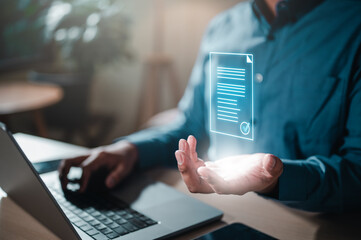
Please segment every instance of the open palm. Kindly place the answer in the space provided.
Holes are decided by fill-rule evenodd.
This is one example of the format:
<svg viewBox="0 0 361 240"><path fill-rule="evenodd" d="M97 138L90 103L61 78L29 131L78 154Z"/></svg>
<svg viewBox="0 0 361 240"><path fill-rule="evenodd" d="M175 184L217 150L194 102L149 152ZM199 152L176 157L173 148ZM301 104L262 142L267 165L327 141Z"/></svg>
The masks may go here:
<svg viewBox="0 0 361 240"><path fill-rule="evenodd" d="M235 194L242 195L250 191L254 191L262 193L266 193L272 190L276 184L279 176L282 174L283 166L282 161L274 155L261 153L255 154L233 156L212 162L205 162L197 157L196 148L196 139L191 135L187 140L181 139L179 142L179 150L175 153L178 163L178 167L184 181L191 192L204 193Z"/></svg>

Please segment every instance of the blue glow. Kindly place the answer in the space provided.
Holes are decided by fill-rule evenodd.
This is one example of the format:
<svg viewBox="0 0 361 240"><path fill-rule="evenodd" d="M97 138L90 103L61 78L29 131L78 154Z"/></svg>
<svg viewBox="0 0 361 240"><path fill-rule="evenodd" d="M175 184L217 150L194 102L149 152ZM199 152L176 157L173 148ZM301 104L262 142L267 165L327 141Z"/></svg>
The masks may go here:
<svg viewBox="0 0 361 240"><path fill-rule="evenodd" d="M211 52L210 57L210 131L214 133L250 140L254 140L253 91L253 54L231 53Z"/></svg>

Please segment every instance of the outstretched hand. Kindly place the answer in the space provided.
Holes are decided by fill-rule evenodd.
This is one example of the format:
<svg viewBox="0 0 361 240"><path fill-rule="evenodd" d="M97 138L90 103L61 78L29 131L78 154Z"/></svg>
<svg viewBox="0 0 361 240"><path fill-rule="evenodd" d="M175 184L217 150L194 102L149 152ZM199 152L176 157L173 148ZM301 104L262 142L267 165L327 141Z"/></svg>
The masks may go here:
<svg viewBox="0 0 361 240"><path fill-rule="evenodd" d="M178 168L186 185L191 193L205 193L232 194L242 195L248 192L253 191L261 193L270 193L275 187L279 177L282 173L283 169L283 163L279 158L271 154L266 154L262 153L245 155L239 155L226 158L213 162L205 162L198 158L196 150L196 140L193 136L189 136L187 140L181 139L179 142L179 149L175 153L178 164Z"/></svg>

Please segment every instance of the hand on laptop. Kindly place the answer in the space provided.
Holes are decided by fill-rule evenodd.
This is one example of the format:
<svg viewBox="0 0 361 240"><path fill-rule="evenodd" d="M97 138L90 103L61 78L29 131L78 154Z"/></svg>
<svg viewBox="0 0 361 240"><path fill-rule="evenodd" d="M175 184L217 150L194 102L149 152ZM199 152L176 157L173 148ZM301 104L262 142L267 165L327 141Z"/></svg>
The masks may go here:
<svg viewBox="0 0 361 240"><path fill-rule="evenodd" d="M63 160L60 165L59 170L59 176L63 189L66 190L69 180L67 176L71 167L81 167L83 171L80 181L80 187L79 191L83 192L87 189L90 177L98 170L105 167L109 172L108 176L106 177L105 184L109 189L114 187L131 172L137 160L138 155L136 147L130 143L125 141L121 141L110 145L101 147L91 150L90 154L74 158Z"/></svg>
<svg viewBox="0 0 361 240"><path fill-rule="evenodd" d="M234 156L213 162L205 162L197 157L196 148L196 140L193 136L189 136L187 140L181 139L179 142L179 149L175 154L177 159L179 171L190 192L197 193L206 193L233 194L242 195L248 192L253 191L261 193L268 193L272 191L276 185L279 177L282 173L283 169L283 163L279 158L273 155L260 153L256 154Z"/></svg>

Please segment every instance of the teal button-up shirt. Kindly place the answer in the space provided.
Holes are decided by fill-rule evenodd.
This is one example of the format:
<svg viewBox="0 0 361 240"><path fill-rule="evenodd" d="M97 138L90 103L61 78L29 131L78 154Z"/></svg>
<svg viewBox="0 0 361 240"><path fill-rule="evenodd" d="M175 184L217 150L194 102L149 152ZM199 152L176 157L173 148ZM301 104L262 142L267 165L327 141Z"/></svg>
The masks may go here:
<svg viewBox="0 0 361 240"><path fill-rule="evenodd" d="M338 1L292 0L279 3L277 9L277 17L273 19L264 2L255 0L241 3L216 17L210 24L202 43L187 89L179 105L181 116L175 122L163 127L145 130L131 135L126 138L138 147L141 167L147 167L157 165L176 165L174 154L179 139L192 134L202 143L207 145L209 159L215 160L232 155L250 153L271 153L281 158L284 164L284 171L279 179L278 200L290 206L313 211L343 211L361 207L361 8L361 1ZM254 54L254 141L251 141L210 133L209 128L209 52L229 52Z"/></svg>

